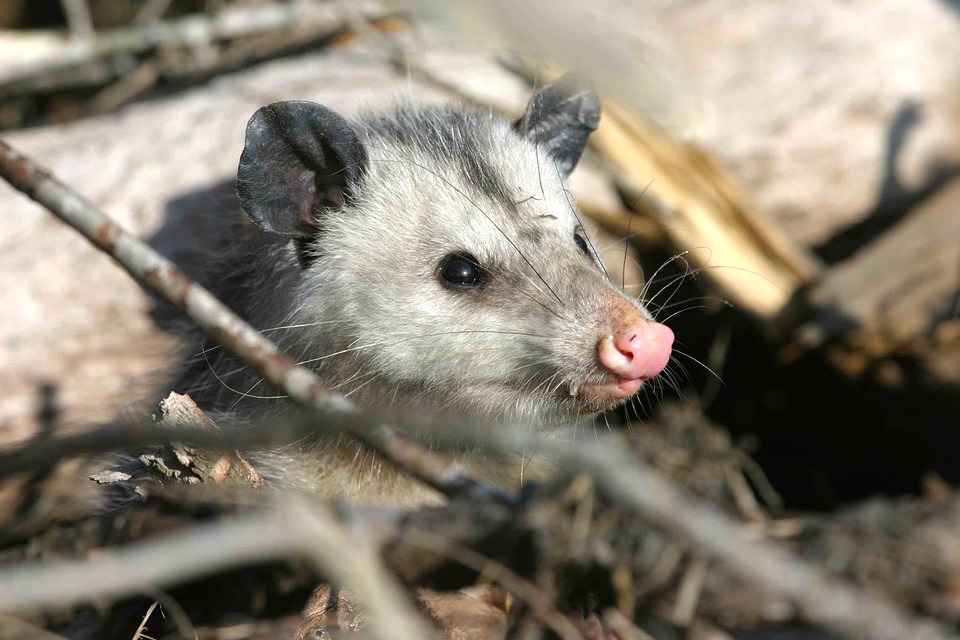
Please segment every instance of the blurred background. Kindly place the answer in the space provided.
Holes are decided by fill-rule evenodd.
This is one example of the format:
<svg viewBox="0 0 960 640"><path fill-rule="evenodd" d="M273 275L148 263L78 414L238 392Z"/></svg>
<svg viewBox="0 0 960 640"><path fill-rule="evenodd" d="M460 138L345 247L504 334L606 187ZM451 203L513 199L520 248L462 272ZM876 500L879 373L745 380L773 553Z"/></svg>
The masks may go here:
<svg viewBox="0 0 960 640"><path fill-rule="evenodd" d="M951 0L713 0L483 1L0 0L0 130L5 138L168 254L191 237L181 221L231 187L247 118L261 105L283 99L311 99L346 113L405 100L464 101L516 117L535 86L569 68L593 82L604 98L604 118L585 159L572 178L572 192L597 229L611 273L643 297L676 334L680 350L668 384L615 415L660 469L750 520L803 512L828 517L869 503L894 512L901 504L936 505L952 499L960 476L960 4ZM0 440L10 444L38 433L41 400L54 388L61 431L79 430L152 400L164 372L176 366L177 339L152 322L152 302L113 264L24 198L0 184ZM960 603L920 605L927 591L908 597L911 606L956 616Z"/></svg>

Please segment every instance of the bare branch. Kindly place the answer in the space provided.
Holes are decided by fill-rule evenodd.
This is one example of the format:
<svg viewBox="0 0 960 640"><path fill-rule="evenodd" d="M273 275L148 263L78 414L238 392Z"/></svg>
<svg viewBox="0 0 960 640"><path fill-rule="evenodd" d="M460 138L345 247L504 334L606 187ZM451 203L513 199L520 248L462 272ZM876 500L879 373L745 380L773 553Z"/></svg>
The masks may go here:
<svg viewBox="0 0 960 640"><path fill-rule="evenodd" d="M150 618L159 603L155 600L146 611L140 624L134 633L133 640L141 640L142 636L141 634L145 631Z"/></svg>
<svg viewBox="0 0 960 640"><path fill-rule="evenodd" d="M190 460L190 466L196 470L204 480L217 484L228 482L261 489L266 483L264 479L239 450L216 452L201 450L187 450L181 445L175 445L177 456L181 461ZM164 429L189 428L199 424L203 429L221 433L221 428L199 408L190 396L172 392L159 404L163 415L158 425Z"/></svg>
<svg viewBox="0 0 960 640"><path fill-rule="evenodd" d="M87 0L61 0L61 4L64 10L72 36L77 39L85 39L91 37L94 32L93 24Z"/></svg>
<svg viewBox="0 0 960 640"><path fill-rule="evenodd" d="M430 638L430 630L413 608L397 583L384 570L374 551L372 543L359 525L347 530L328 513L315 506L295 503L250 515L228 518L187 531L158 537L145 542L134 543L115 551L102 551L89 560L27 565L0 572L0 611L15 612L46 606L62 606L104 598L114 598L186 581L215 571L263 561L297 557L305 558L324 576L339 585L351 587L363 602L368 620L365 630L372 637L382 640Z"/></svg>
<svg viewBox="0 0 960 640"><path fill-rule="evenodd" d="M74 70L117 54L141 54L160 47L186 48L208 46L226 40L231 40L263 33L296 29L300 32L319 34L333 31L348 24L338 7L322 2L277 3L249 6L232 6L214 15L193 15L174 20L101 32L94 37L72 41L38 60L13 66L0 70L0 89L8 89L37 76ZM371 20L386 14L378 5L371 2L362 2L356 9ZM79 0L61 0L72 4Z"/></svg>
<svg viewBox="0 0 960 640"><path fill-rule="evenodd" d="M440 535L412 526L403 538L405 544L419 546L447 556L453 561L475 570L483 578L499 584L508 590L511 595L527 603L536 617L547 627L553 630L561 640L579 640L581 634L571 621L562 615L548 597L532 583L520 576L504 565L465 546L447 536Z"/></svg>

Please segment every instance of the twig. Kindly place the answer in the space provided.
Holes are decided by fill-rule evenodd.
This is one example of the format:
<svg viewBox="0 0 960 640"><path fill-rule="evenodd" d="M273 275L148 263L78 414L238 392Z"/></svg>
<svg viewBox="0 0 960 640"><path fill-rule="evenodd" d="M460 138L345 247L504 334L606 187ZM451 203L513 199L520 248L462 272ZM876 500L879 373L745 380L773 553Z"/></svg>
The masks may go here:
<svg viewBox="0 0 960 640"><path fill-rule="evenodd" d="M144 5L137 13L134 19L134 23L138 25L144 26L159 20L168 9L173 0L148 0Z"/></svg>
<svg viewBox="0 0 960 640"><path fill-rule="evenodd" d="M227 482L255 488L263 488L267 482L239 451L215 452L199 450L185 450L182 445L173 445L178 459L183 463L188 460L192 469L199 472L202 478L216 484ZM189 396L172 392L159 404L163 415L158 425L163 429L189 428L197 425L206 430L210 430L218 433L222 431L218 425L202 411Z"/></svg>
<svg viewBox="0 0 960 640"><path fill-rule="evenodd" d="M145 631L149 619L158 605L158 601L154 601L149 607L145 613L141 622L134 634L132 640L140 640L142 636L142 632Z"/></svg>
<svg viewBox="0 0 960 640"><path fill-rule="evenodd" d="M471 478L423 446L388 425L376 422L359 412L349 400L328 390L314 373L279 351L273 344L235 314L208 291L191 280L160 254L121 228L97 208L57 180L48 172L17 152L0 139L0 176L81 233L97 247L109 255L140 283L170 303L216 341L247 364L262 377L300 405L311 410L321 425L327 422L336 424L401 468L440 492L451 494L461 491L490 494L494 491Z"/></svg>
<svg viewBox="0 0 960 640"><path fill-rule="evenodd" d="M695 616L704 582L709 566L706 558L694 555L683 577L677 593L676 600L671 616L673 623L682 627L689 627Z"/></svg>
<svg viewBox="0 0 960 640"><path fill-rule="evenodd" d="M154 598L160 608L161 615L171 618L180 634L184 639L188 639L198 640L198 634L191 620L179 602L165 592L159 589L145 590L142 595Z"/></svg>
<svg viewBox="0 0 960 640"><path fill-rule="evenodd" d="M72 70L101 61L117 54L142 54L158 48L192 48L269 32L281 32L295 29L301 32L327 33L346 26L346 21L337 7L321 2L296 2L292 3L274 3L252 6L231 6L214 15L199 14L144 26L131 27L99 32L92 38L70 42L38 60L0 69L0 91L8 90L33 78ZM379 5L365 0L356 9L371 20L386 15Z"/></svg>
<svg viewBox="0 0 960 640"><path fill-rule="evenodd" d="M420 528L411 528L403 537L406 544L419 546L447 556L454 561L476 571L481 577L501 585L513 596L525 602L538 620L551 629L563 640L578 640L582 637L575 625L558 611L547 595L530 582L501 563L490 558L445 536L435 534Z"/></svg>
<svg viewBox="0 0 960 640"><path fill-rule="evenodd" d="M61 4L66 15L67 20L72 36L78 40L90 38L94 33L93 23L89 8L86 0L61 0Z"/></svg>
<svg viewBox="0 0 960 640"><path fill-rule="evenodd" d="M0 610L9 612L52 606L69 606L79 602L118 597L184 581L222 569L285 557L295 552L292 537L295 528L287 519L261 513L244 517L226 518L213 524L199 526L189 532L157 537L148 542L133 543L111 553L100 553L88 560L65 561L41 565L22 565L0 573Z"/></svg>
<svg viewBox="0 0 960 640"><path fill-rule="evenodd" d="M149 60L140 64L134 71L99 91L91 100L90 109L94 112L105 112L113 110L129 102L138 96L154 87L160 79L160 71L154 61Z"/></svg>
<svg viewBox="0 0 960 640"><path fill-rule="evenodd" d="M145 542L133 543L115 551L102 551L89 560L27 565L0 572L0 611L18 612L28 608L66 605L103 598L112 598L181 582L219 570L269 560L300 557L310 561L320 573L337 584L349 586L363 601L368 621L365 631L371 637L384 640L429 638L429 629L413 609L397 583L388 575L358 526L348 531L324 510L301 503L295 503L250 515L224 519L183 532L157 537Z"/></svg>

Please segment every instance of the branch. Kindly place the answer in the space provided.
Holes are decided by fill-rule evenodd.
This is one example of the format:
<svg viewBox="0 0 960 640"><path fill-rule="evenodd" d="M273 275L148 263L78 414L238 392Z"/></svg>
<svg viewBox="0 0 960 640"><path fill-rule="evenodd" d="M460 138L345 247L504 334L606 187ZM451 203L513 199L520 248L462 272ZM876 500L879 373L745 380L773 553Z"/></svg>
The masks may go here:
<svg viewBox="0 0 960 640"><path fill-rule="evenodd" d="M61 0L61 4L66 16L67 20L72 36L77 39L81 39L90 38L94 33L94 29L92 20L86 0Z"/></svg>
<svg viewBox="0 0 960 640"><path fill-rule="evenodd" d="M326 389L319 377L281 352L267 339L235 314L208 291L190 279L173 264L147 245L122 229L101 211L26 157L22 156L0 139L0 176L82 234L98 248L109 255L142 285L170 303L212 338L298 404L308 409L320 424L334 423L414 477L443 493L451 494L463 491L491 494L493 490L466 475L446 461L392 427L375 421L358 411L354 404L342 396Z"/></svg>
<svg viewBox="0 0 960 640"><path fill-rule="evenodd" d="M254 6L231 6L213 15L200 14L148 25L114 29L92 34L89 38L74 40L36 61L17 65L0 70L0 92L8 91L39 76L59 73L68 82L77 77L76 70L119 54L142 54L158 48L167 47L190 49L269 32L281 32L292 30L317 36L345 27L347 23L339 8L328 3L298 3L272 3ZM356 9L372 21L387 14L378 6L371 2L363 2Z"/></svg>
<svg viewBox="0 0 960 640"><path fill-rule="evenodd" d="M352 527L349 532L327 512L301 502L286 506L197 526L191 530L157 537L148 541L130 544L116 551L102 551L90 560L30 564L0 572L0 612L16 613L44 606L62 606L104 598L115 598L182 582L220 570L264 561L300 557L306 559L323 575L339 585L353 588L363 603L368 620L365 632L380 640L430 638L433 634L412 607L395 580L385 572L363 527Z"/></svg>

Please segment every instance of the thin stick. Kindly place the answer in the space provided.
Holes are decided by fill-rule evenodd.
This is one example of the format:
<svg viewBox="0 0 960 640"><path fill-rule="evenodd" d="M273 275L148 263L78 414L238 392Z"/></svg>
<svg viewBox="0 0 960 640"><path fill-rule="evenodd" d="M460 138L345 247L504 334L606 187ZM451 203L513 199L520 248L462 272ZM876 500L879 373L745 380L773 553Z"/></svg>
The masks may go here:
<svg viewBox="0 0 960 640"><path fill-rule="evenodd" d="M401 588L384 569L369 541L356 526L348 530L323 509L295 501L277 508L198 526L187 531L160 536L144 542L133 543L116 550L103 550L91 559L27 565L0 571L0 611L13 612L47 606L64 606L104 598L113 598L179 583L220 570L264 561L295 557L306 558L323 575L337 584L355 590L365 607L368 623L364 630L371 637L383 640L399 638L424 639L431 637L430 631L404 595Z"/></svg>
<svg viewBox="0 0 960 640"><path fill-rule="evenodd" d="M93 23L89 8L86 0L61 0L61 4L66 16L67 20L72 36L77 39L84 39L89 38L93 35L94 31Z"/></svg>
<svg viewBox="0 0 960 640"><path fill-rule="evenodd" d="M132 640L140 640L142 636L141 634L145 631L148 622L151 616L158 605L158 601L154 601L146 611L140 624L134 634Z"/></svg>
<svg viewBox="0 0 960 640"><path fill-rule="evenodd" d="M481 578L497 583L506 589L513 596L527 603L536 618L552 630L563 640L578 640L583 637L574 624L559 611L549 597L528 580L517 574L500 562L494 560L448 537L419 528L410 528L403 537L405 544L419 546L447 556L452 560L477 572Z"/></svg>
<svg viewBox="0 0 960 640"><path fill-rule="evenodd" d="M90 38L74 40L35 61L23 63L0 70L0 90L9 89L40 76L72 71L119 54L139 55L162 47L189 48L268 33L282 33L290 29L319 34L328 33L346 26L346 21L339 8L326 3L282 2L271 2L266 4L230 6L214 15L197 14L167 21L101 31ZM375 3L365 1L356 3L356 10L369 19L378 19L388 14ZM60 0L72 4L83 0Z"/></svg>
<svg viewBox="0 0 960 640"><path fill-rule="evenodd" d="M315 374L278 350L271 342L236 315L208 291L187 277L176 266L140 240L125 231L96 207L56 179L47 171L0 140L0 176L82 234L98 248L109 255L142 285L170 303L211 337L298 404L313 411L320 424L334 423L414 477L443 493L450 494L465 491L490 494L493 490L471 478L446 461L392 427L375 421L359 412L355 405L341 395L329 391Z"/></svg>

